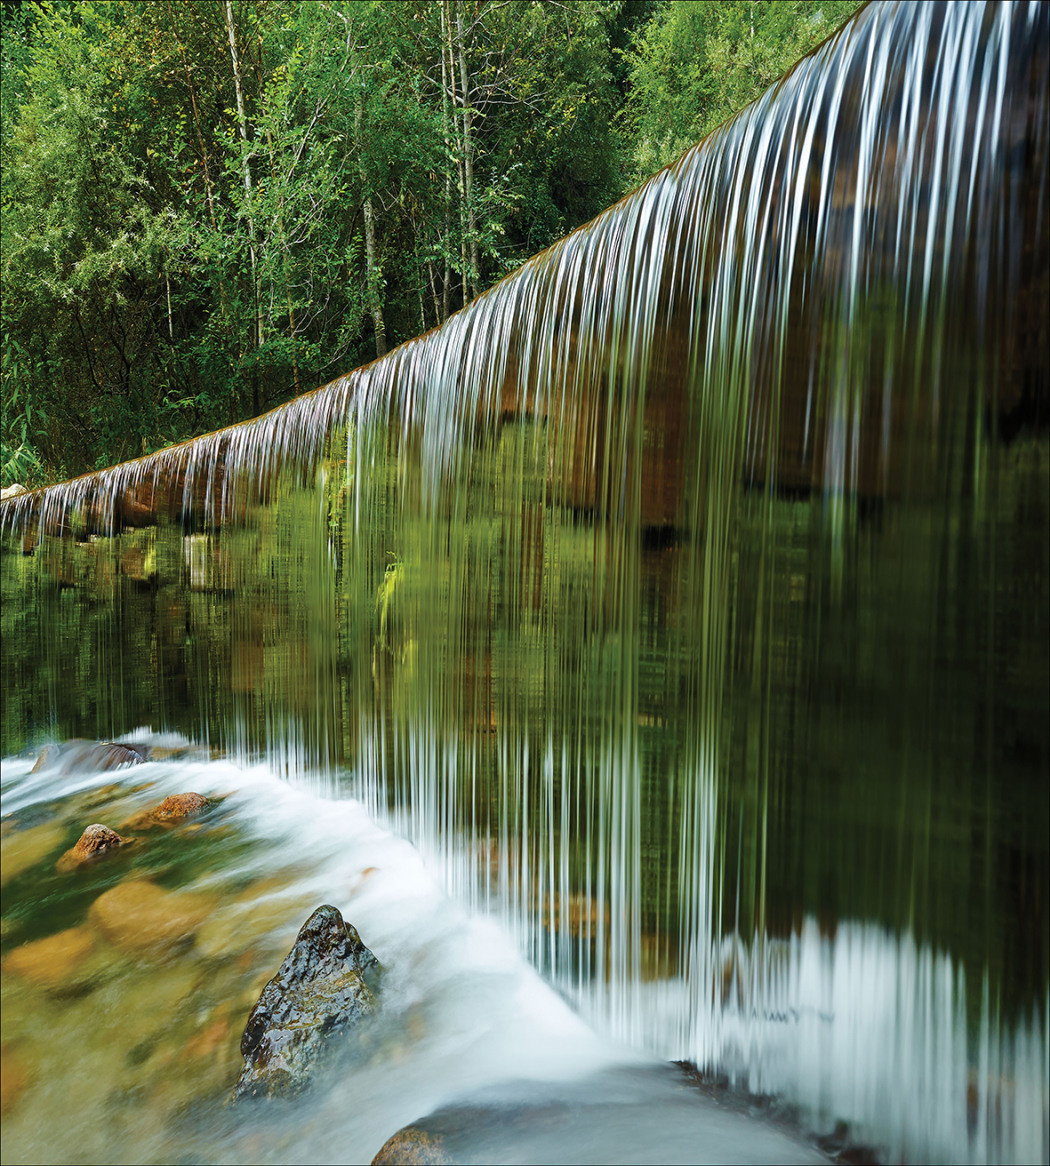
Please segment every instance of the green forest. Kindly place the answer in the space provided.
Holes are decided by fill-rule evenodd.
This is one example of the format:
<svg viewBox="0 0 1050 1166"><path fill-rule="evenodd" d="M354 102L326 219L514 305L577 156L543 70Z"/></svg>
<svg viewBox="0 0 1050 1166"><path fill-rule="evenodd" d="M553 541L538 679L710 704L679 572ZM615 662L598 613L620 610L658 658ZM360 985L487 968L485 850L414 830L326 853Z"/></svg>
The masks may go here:
<svg viewBox="0 0 1050 1166"><path fill-rule="evenodd" d="M2 0L2 484L41 485L134 457L273 408L435 326L532 255L602 211L754 98L861 6L855 0L146 0Z"/></svg>

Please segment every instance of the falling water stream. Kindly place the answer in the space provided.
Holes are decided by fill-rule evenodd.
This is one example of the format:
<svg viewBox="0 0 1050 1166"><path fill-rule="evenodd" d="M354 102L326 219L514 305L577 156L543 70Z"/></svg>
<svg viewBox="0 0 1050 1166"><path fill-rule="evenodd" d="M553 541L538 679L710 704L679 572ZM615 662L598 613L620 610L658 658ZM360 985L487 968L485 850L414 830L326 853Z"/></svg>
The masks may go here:
<svg viewBox="0 0 1050 1166"><path fill-rule="evenodd" d="M261 419L2 505L4 846L47 827L38 862L4 889L4 959L42 931L32 904L46 901L77 927L89 903L54 876L54 859L80 832L70 807L125 806L182 782L231 792L214 845L162 869L232 909L281 899L268 931L240 947L198 934L192 966L153 969L217 1040L214 1065L236 1077L233 1005L279 959L309 907L333 900L394 970L387 1022L373 1046L399 1051L314 1101L308 1142L231 1135L222 1114L179 1133L201 1158L368 1158L400 1124L505 1080L522 1095L606 1097L588 1128L516 1152L537 1160L784 1159L773 1130L712 1106L693 1113L659 1062L679 1059L743 1095L773 1095L816 1134L839 1128L889 1159L1047 1160L1050 1116L1050 829L1050 183L1050 10L1041 4L872 4L745 111L623 201L531 261L435 331ZM223 758L167 761L108 777L29 773L42 741L116 735L157 725ZM22 1157L62 1153L40 1132L57 1098L31 1083L5 1123ZM7 1016L45 999L5 970L4 1041L31 1066L31 1034ZM130 1058L150 1082L201 1036L180 1031ZM95 992L61 996L63 1066L106 978ZM113 1160L135 1159L147 1134L129 1118L111 1127ZM112 1081L89 1114L104 1123Z"/></svg>

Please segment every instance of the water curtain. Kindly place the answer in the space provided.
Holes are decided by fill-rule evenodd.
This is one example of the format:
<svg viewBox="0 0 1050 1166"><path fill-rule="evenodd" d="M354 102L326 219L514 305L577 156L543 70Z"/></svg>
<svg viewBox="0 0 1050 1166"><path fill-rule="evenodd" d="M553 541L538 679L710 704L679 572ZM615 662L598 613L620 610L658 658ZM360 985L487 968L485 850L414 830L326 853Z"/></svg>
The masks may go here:
<svg viewBox="0 0 1050 1166"><path fill-rule="evenodd" d="M742 113L620 203L529 262L432 333L258 420L4 504L4 752L49 733L109 736L142 723L164 724L299 773L324 773L331 793L356 796L411 837L459 895L502 918L540 967L610 1031L757 1092L779 1092L825 1126L840 1120L891 1155L1034 1159L1048 1156L1048 529L1048 9L1038 4L872 4Z"/></svg>

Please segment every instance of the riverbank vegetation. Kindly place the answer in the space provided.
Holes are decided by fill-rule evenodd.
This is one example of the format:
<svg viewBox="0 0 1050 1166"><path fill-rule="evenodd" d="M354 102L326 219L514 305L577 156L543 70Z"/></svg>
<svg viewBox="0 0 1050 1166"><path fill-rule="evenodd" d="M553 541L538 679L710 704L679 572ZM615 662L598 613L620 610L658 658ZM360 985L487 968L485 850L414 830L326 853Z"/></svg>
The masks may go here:
<svg viewBox="0 0 1050 1166"><path fill-rule="evenodd" d="M857 0L669 2L665 0L433 0L426 2L215 0L80 2L4 0L2 67L2 484L56 480L131 457L270 409L436 325L530 256L599 212L748 102L857 9Z"/></svg>

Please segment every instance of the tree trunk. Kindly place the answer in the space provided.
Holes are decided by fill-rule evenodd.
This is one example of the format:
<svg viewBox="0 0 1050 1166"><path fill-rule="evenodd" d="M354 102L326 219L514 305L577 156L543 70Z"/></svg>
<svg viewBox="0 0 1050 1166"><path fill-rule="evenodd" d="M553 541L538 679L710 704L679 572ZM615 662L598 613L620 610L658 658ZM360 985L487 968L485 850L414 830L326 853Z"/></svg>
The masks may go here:
<svg viewBox="0 0 1050 1166"><path fill-rule="evenodd" d="M438 319L439 326L449 316L449 309L451 274L448 249L451 236L451 204L452 200L450 163L452 152L452 138L450 130L449 101L447 61L445 53L446 33L446 17L444 0L440 5L441 40L442 46L441 55L442 101L443 132L446 150L445 185L444 248L444 267L441 300L441 309Z"/></svg>
<svg viewBox="0 0 1050 1166"><path fill-rule="evenodd" d="M170 25L180 54L191 104L194 122L194 127L200 149L205 181L205 190L210 219L213 229L218 229L215 211L208 153L203 137L195 89L182 41L178 33L171 7L170 0L168 0L167 9Z"/></svg>
<svg viewBox="0 0 1050 1166"><path fill-rule="evenodd" d="M252 185L248 155L248 143L247 124L241 72L237 48L231 0L225 0L224 11L229 40L235 88L239 128L242 145L242 168L243 182L249 207L252 199ZM264 342L263 314L259 293L257 274L256 236L253 216L249 211L248 218L252 301L254 305L254 342L257 348L261 348ZM253 395L253 406L256 414L260 407L257 365Z"/></svg>
<svg viewBox="0 0 1050 1166"><path fill-rule="evenodd" d="M458 182L460 197L459 203L460 231L460 256L462 283L462 303L464 307L469 301L467 252L467 241L468 227L466 211L466 192L465 173L463 163L463 146L460 120L453 115L452 120L456 143ZM457 103L456 66L453 37L451 7L445 11L445 24L447 35L446 47L448 52L449 76L449 90L453 107ZM450 5L452 0L444 0L445 5Z"/></svg>
<svg viewBox="0 0 1050 1166"><path fill-rule="evenodd" d="M457 0L456 18L458 59L462 100L462 121L464 188L467 223L467 240L470 260L469 275L472 295L477 296L479 274L478 252L473 191L473 169L472 116L470 98L471 92L466 60L463 12L466 0Z"/></svg>
<svg viewBox="0 0 1050 1166"><path fill-rule="evenodd" d="M361 145L363 138L363 117L362 104L358 101L355 112L355 125L359 155L359 172L362 184L365 234L366 272L366 296L374 325L377 359L386 354L386 336L379 283L381 276L376 260L374 213L372 200L367 187L367 177L361 153Z"/></svg>

